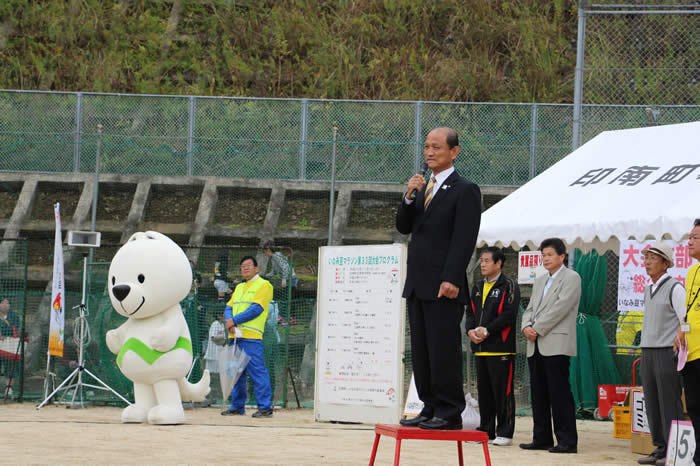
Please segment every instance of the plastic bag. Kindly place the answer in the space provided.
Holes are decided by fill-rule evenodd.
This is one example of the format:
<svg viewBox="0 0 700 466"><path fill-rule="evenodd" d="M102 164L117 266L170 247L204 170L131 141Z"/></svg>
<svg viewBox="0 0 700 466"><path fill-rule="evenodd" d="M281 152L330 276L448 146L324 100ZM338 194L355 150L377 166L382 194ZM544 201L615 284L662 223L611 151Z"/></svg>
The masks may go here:
<svg viewBox="0 0 700 466"><path fill-rule="evenodd" d="M480 414L478 410L478 401L472 397L471 393L467 393L465 396L465 402L466 406L462 414L463 428L468 429L476 429L480 424Z"/></svg>
<svg viewBox="0 0 700 466"><path fill-rule="evenodd" d="M218 355L221 387L224 400L228 398L233 387L240 377L250 360L250 356L244 350L238 346L235 339L233 345L226 344L220 351Z"/></svg>

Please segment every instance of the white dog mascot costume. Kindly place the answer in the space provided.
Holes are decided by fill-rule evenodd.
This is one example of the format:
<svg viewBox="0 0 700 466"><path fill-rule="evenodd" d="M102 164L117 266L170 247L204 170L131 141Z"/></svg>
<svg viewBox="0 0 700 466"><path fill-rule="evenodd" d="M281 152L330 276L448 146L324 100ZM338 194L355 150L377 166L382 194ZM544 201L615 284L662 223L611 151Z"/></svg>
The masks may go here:
<svg viewBox="0 0 700 466"><path fill-rule="evenodd" d="M185 378L192 363L192 344L190 334L179 303L186 297L191 287L192 273L187 256L177 244L160 232L136 232L116 253L110 265L108 280L108 287L112 305L117 312L128 318L124 324L106 333L106 343L111 352L117 354L117 362L122 373L134 383L135 403L124 409L121 418L122 423L178 424L185 422L182 401L202 401L210 391L210 376L206 369L199 383L191 384Z"/></svg>

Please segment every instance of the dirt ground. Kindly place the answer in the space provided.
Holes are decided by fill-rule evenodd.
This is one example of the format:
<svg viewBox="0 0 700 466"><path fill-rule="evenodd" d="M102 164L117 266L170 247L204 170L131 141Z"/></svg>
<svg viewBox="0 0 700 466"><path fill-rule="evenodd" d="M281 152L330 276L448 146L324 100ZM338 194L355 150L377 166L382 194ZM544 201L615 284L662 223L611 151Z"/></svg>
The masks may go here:
<svg viewBox="0 0 700 466"><path fill-rule="evenodd" d="M373 426L324 423L315 423L312 410L278 410L272 419L252 419L250 409L245 417L224 417L219 415L219 408L196 408L186 410L187 424L178 426L124 425L120 423L120 408L90 407L83 409L67 409L62 406L49 405L37 411L33 403L11 404L0 405L0 437L2 441L1 463L77 464L154 463L217 463L295 465L360 465L368 463L374 438ZM529 442L532 424L530 417L517 417L515 445L508 447L490 447L492 465L588 464L633 465L640 456L630 452L629 441L612 438L612 422L578 421L579 453L575 455L557 455L546 452L530 452L519 449L516 443ZM454 442L414 440L403 440L401 451L401 465L448 465L457 463L457 454ZM394 439L381 437L375 465L393 464ZM485 465L480 444L464 444L465 465Z"/></svg>

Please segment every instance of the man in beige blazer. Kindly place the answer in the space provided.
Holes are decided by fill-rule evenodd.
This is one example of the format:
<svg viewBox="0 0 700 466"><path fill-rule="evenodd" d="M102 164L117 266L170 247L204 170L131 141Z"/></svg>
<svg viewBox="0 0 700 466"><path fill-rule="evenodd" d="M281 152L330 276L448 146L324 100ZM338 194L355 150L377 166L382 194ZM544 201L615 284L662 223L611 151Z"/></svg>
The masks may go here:
<svg viewBox="0 0 700 466"><path fill-rule="evenodd" d="M576 333L576 320L581 292L581 280L578 274L565 266L566 249L562 240L558 238L544 239L540 246L544 267L549 273L536 279L529 304L522 318L522 331L527 340L527 351L534 427L532 443L520 444L521 449L532 450L547 450L553 453L577 453L577 437L574 400L569 382L569 358L576 355L577 348ZM553 447L552 418L558 445Z"/></svg>

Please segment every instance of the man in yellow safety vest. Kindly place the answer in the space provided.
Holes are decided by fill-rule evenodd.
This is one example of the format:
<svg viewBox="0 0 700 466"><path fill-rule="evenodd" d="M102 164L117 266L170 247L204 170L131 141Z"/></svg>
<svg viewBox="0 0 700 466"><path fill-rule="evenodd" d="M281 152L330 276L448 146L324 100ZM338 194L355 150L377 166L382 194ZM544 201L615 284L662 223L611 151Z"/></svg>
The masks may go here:
<svg viewBox="0 0 700 466"><path fill-rule="evenodd" d="M259 269L256 259L252 256L246 256L241 259L240 266L242 276L245 281L237 285L230 300L225 307L225 326L230 339L234 336L237 327L242 335L237 340L237 345L250 356L250 360L231 392L231 407L220 414L225 415L244 415L247 393L246 386L248 375L252 380L258 409L251 417L272 417L271 390L269 374L264 364L263 337L264 328L268 313L268 308L273 296L273 287L268 281L259 276Z"/></svg>
<svg viewBox="0 0 700 466"><path fill-rule="evenodd" d="M686 315L678 331L674 343L674 352L682 346L687 352L687 361L682 369L682 376L687 412L692 422L696 444L693 460L694 464L700 464L700 273L700 263L696 263L688 271L686 281ZM690 232L688 242L688 252L690 257L700 261L700 218L696 218Z"/></svg>

